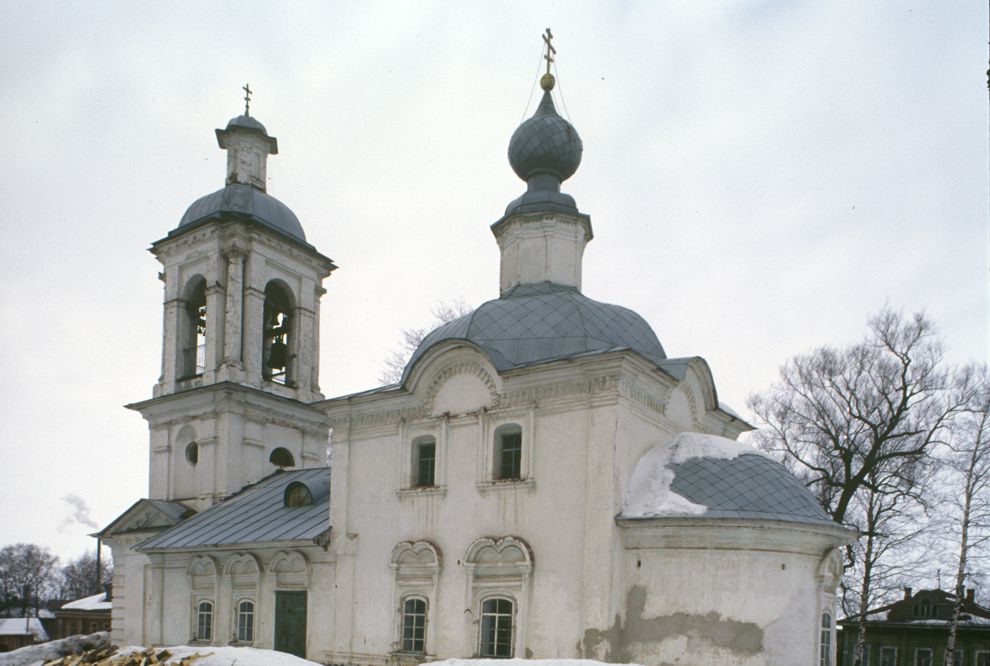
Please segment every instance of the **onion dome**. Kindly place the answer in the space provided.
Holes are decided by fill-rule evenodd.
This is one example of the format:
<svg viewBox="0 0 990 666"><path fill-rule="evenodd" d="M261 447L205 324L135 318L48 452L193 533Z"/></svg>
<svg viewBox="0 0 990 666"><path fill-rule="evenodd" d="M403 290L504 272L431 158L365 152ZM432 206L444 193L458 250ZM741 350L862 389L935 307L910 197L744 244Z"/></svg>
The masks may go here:
<svg viewBox="0 0 990 666"><path fill-rule="evenodd" d="M497 299L488 301L472 312L436 329L426 336L407 364L404 375L408 374L417 361L431 348L445 341L460 340L469 342L482 349L499 372L521 367L583 355L630 349L658 364L666 360L666 355L655 333L641 316L626 308L593 300L583 295L575 288L549 282L519 285Z"/></svg>
<svg viewBox="0 0 990 666"><path fill-rule="evenodd" d="M541 86L545 92L534 115L522 123L513 134L509 142L508 155L510 165L518 176L527 182L527 192L509 204L504 216L520 213L555 212L576 215L580 213L572 196L560 192L560 183L573 175L580 164L583 148L582 142L575 128L557 113L551 94L555 82L553 76L548 73L541 78Z"/></svg>
<svg viewBox="0 0 990 666"><path fill-rule="evenodd" d="M620 518L638 520L679 517L754 519L816 524L834 524L808 489L782 465L750 446L724 437L693 432L683 432L669 441L657 444L640 458L630 477Z"/></svg>
<svg viewBox="0 0 990 666"><path fill-rule="evenodd" d="M558 115L549 90L546 90L534 115L519 126L511 137L508 149L509 162L515 172L522 180L529 181L534 175L545 174L552 175L558 180L558 184L572 176L580 165L583 147L582 142L577 132L569 122Z"/></svg>

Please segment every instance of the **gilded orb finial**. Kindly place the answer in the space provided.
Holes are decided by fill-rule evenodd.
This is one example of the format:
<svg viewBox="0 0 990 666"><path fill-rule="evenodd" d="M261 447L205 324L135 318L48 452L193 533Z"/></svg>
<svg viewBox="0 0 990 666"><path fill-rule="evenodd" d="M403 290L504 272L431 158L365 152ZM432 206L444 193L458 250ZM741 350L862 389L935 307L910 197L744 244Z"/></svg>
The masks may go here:
<svg viewBox="0 0 990 666"><path fill-rule="evenodd" d="M545 91L549 91L553 89L555 84L555 78L550 72L556 50L552 44L553 35L549 26L542 37L546 47L546 54L543 56L546 61L546 73L541 77L540 82L541 88Z"/></svg>

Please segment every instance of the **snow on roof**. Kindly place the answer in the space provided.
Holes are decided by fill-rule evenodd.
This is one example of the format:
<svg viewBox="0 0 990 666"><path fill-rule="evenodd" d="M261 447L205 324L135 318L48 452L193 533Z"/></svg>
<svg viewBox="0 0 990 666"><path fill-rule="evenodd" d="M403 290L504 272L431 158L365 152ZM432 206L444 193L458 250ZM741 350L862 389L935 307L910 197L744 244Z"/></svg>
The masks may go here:
<svg viewBox="0 0 990 666"><path fill-rule="evenodd" d="M731 460L745 454L766 455L752 447L723 437L707 434L683 432L669 442L657 444L639 460L630 479L621 515L625 518L641 518L676 515L685 516L702 515L708 510L707 506L693 502L671 490L675 475L673 466L694 458L705 458Z"/></svg>
<svg viewBox="0 0 990 666"><path fill-rule="evenodd" d="M86 611L109 610L112 608L112 601L106 600L106 593L105 592L69 602L60 607L63 610L79 610Z"/></svg>
<svg viewBox="0 0 990 666"><path fill-rule="evenodd" d="M38 618L5 618L0 620L0 635L34 635L35 639L39 641L46 641L50 638Z"/></svg>

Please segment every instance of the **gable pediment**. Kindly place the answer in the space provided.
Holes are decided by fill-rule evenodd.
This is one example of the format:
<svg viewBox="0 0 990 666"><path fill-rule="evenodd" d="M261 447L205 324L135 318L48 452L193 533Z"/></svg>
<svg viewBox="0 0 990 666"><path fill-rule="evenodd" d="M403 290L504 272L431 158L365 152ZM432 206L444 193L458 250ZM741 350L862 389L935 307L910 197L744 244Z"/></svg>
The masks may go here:
<svg viewBox="0 0 990 666"><path fill-rule="evenodd" d="M140 499L98 534L104 538L123 533L141 531L158 531L175 525L194 513L194 510L181 503L159 500Z"/></svg>

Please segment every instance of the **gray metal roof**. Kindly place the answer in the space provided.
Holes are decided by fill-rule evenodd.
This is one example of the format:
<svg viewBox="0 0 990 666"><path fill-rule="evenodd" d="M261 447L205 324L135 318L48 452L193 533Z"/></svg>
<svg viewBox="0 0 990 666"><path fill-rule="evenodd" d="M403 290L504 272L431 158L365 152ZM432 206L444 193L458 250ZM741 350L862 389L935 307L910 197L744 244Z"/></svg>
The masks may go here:
<svg viewBox="0 0 990 666"><path fill-rule="evenodd" d="M284 506L283 496L286 486L295 481L306 483L328 483L330 468L315 468L295 471L278 472L257 483L242 490L218 504L139 544L136 549L143 551L196 548L278 541L313 540L329 531L329 494L309 506L290 508Z"/></svg>
<svg viewBox="0 0 990 666"><path fill-rule="evenodd" d="M306 243L305 233L296 215L282 202L251 185L234 183L203 197L194 202L183 215L177 228L172 234L180 232L183 228L211 219L216 219L222 216L234 216L247 218L301 242Z"/></svg>
<svg viewBox="0 0 990 666"><path fill-rule="evenodd" d="M732 459L708 458L692 458L671 466L675 476L670 489L692 502L708 507L704 517L721 518L753 518L808 523L821 523L834 524L805 486L780 464L759 454L745 454Z"/></svg>
<svg viewBox="0 0 990 666"><path fill-rule="evenodd" d="M629 348L658 364L667 357L652 328L644 319L629 309L588 299L573 287L545 282L517 286L498 299L486 302L474 311L442 326L428 334L407 363L403 379L423 354L432 347L446 340L463 340L471 342L482 348L498 371L591 353Z"/></svg>

